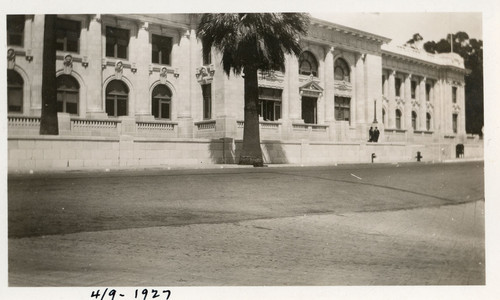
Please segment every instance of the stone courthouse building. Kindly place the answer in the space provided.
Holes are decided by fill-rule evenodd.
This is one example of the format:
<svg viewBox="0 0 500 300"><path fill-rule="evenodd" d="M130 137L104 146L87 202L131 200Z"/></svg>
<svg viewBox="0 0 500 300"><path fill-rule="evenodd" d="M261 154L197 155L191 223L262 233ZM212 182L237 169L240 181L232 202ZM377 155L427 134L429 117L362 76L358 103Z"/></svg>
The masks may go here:
<svg viewBox="0 0 500 300"><path fill-rule="evenodd" d="M237 163L243 134L243 78L236 76L227 76L222 71L220 54L213 50L208 58L202 55L201 42L195 34L200 14L170 14L146 15L127 14L123 15L59 15L57 21L57 90L59 136L39 136L41 106L42 60L44 15L7 15L8 168L10 172L33 170L159 166L186 164L194 165L224 163ZM389 38L313 18L308 35L302 38L303 53L298 57L287 56L285 71L259 72L260 130L265 163L324 164L370 162L374 153L374 162L395 162L416 161L417 151L424 161L439 161L455 158L457 145L464 144L466 157L482 157L482 142L465 132L464 77L467 73L461 57L455 53L429 54L417 46L391 46ZM380 136L377 143L368 142L369 127L379 128Z"/></svg>

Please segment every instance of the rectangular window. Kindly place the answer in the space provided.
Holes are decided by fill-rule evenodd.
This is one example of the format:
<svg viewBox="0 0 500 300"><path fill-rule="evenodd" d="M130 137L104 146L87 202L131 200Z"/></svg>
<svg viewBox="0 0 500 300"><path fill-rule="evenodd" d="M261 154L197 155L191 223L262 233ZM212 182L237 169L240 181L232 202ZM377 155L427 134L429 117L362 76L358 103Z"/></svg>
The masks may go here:
<svg viewBox="0 0 500 300"><path fill-rule="evenodd" d="M350 121L350 98L344 97L337 97L336 95L335 100L335 117L337 121Z"/></svg>
<svg viewBox="0 0 500 300"><path fill-rule="evenodd" d="M8 88L8 112L22 112L23 91L22 88Z"/></svg>
<svg viewBox="0 0 500 300"><path fill-rule="evenodd" d="M167 65L171 65L172 37L166 37L152 34L152 63L162 64Z"/></svg>
<svg viewBox="0 0 500 300"><path fill-rule="evenodd" d="M56 50L63 51L74 52L79 53L79 41L81 29L81 25L79 21L75 21L57 18L56 25Z"/></svg>
<svg viewBox="0 0 500 300"><path fill-rule="evenodd" d="M397 129L401 129L401 113L397 114L399 113L396 113L396 124L395 124Z"/></svg>
<svg viewBox="0 0 500 300"><path fill-rule="evenodd" d="M203 103L203 118L206 119L211 119L211 111L212 107L211 94L211 84L206 84L208 85L202 85Z"/></svg>
<svg viewBox="0 0 500 300"><path fill-rule="evenodd" d="M259 114L264 120L269 121L276 121L281 118L281 110L282 90L278 89L264 88L259 88L260 113Z"/></svg>
<svg viewBox="0 0 500 300"><path fill-rule="evenodd" d="M170 117L170 101L166 101L163 100L159 101L160 111L160 118L169 119Z"/></svg>
<svg viewBox="0 0 500 300"><path fill-rule="evenodd" d="M127 59L129 39L129 30L121 29L107 26L106 29L106 56L109 57Z"/></svg>
<svg viewBox="0 0 500 300"><path fill-rule="evenodd" d="M453 133L457 133L458 125L458 116L457 114L453 114L453 124L452 122L453 129Z"/></svg>
<svg viewBox="0 0 500 300"><path fill-rule="evenodd" d="M23 46L24 38L24 33L25 19L24 15L7 15L7 45L14 46Z"/></svg>
<svg viewBox="0 0 500 300"><path fill-rule="evenodd" d="M400 97L401 95L401 79L399 78L395 78L395 95L396 97Z"/></svg>
<svg viewBox="0 0 500 300"><path fill-rule="evenodd" d="M416 97L416 88L417 84L416 81L411 81L411 99L415 99Z"/></svg>
<svg viewBox="0 0 500 300"><path fill-rule="evenodd" d="M386 96L386 92L385 88L386 80L385 75L382 75L382 93L385 97Z"/></svg>
<svg viewBox="0 0 500 300"><path fill-rule="evenodd" d="M457 87L452 87L452 101L453 103L457 103Z"/></svg>
<svg viewBox="0 0 500 300"><path fill-rule="evenodd" d="M426 84L426 101L430 101L431 85L432 84Z"/></svg>
<svg viewBox="0 0 500 300"><path fill-rule="evenodd" d="M307 97L302 97L302 118L306 124L316 124L317 122L317 98Z"/></svg>

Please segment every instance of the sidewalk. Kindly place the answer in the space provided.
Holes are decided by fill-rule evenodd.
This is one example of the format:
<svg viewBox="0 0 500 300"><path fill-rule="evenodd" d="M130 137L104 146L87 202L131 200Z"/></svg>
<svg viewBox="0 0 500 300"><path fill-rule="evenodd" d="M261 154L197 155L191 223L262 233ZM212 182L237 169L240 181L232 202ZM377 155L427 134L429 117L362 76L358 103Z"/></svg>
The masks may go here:
<svg viewBox="0 0 500 300"><path fill-rule="evenodd" d="M51 171L45 171L13 172L7 174L10 176L14 176L36 174L86 173L90 173L132 171L154 171L177 170L200 170L223 169L251 169L256 167L250 165L228 164L191 164L189 165L164 165L139 167L135 166L123 166L107 168L89 168L67 169L55 169ZM276 168L297 167L295 168L306 167L353 167L358 166L409 165L428 164L451 163L457 163L470 162L485 161L481 158L460 158L458 159L451 159L440 161L402 162L385 162L363 163L342 163L320 164L265 164L264 167Z"/></svg>

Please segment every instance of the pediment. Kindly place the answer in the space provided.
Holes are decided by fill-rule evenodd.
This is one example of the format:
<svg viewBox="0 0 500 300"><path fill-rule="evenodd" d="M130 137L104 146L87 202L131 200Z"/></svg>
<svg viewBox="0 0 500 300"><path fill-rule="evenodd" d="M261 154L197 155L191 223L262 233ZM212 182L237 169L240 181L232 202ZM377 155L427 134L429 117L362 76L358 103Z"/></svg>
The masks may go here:
<svg viewBox="0 0 500 300"><path fill-rule="evenodd" d="M305 85L300 86L299 90L301 91L305 90L305 91L321 93L323 92L323 89L317 82L313 81L309 81L304 84Z"/></svg>

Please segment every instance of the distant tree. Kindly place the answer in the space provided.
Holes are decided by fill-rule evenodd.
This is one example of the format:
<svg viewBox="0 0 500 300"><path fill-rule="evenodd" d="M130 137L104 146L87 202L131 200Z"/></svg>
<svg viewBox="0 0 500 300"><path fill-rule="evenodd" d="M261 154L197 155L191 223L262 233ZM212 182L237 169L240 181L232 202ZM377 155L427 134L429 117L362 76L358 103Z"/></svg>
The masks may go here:
<svg viewBox="0 0 500 300"><path fill-rule="evenodd" d="M56 15L45 15L44 29L43 46L42 69L42 102L40 126L40 135L58 135L57 102L56 73Z"/></svg>
<svg viewBox="0 0 500 300"><path fill-rule="evenodd" d="M442 39L437 42L431 41L424 43L424 49L430 53L449 53L452 49L450 40L453 44L453 52L459 54L464 60L464 66L471 72L465 78L466 132L473 133L482 135L482 128L484 124L484 108L483 99L484 95L483 88L483 40L471 39L467 33L460 31L454 34L448 34L446 39Z"/></svg>
<svg viewBox="0 0 500 300"><path fill-rule="evenodd" d="M299 55L301 51L299 42L300 36L306 34L309 24L309 15L298 13L231 13L227 14L203 14L197 29L197 35L202 40L204 56L208 54L212 46L222 53L222 68L229 77L231 70L236 74L244 74L244 123L243 144L239 162L241 164L260 166L264 165L260 145L259 122L258 107L259 103L258 94L258 80L257 71L285 70L285 54Z"/></svg>
<svg viewBox="0 0 500 300"><path fill-rule="evenodd" d="M411 39L406 42L406 44L407 44L411 45L416 44L421 41L423 40L423 38L419 33L415 33Z"/></svg>

